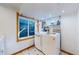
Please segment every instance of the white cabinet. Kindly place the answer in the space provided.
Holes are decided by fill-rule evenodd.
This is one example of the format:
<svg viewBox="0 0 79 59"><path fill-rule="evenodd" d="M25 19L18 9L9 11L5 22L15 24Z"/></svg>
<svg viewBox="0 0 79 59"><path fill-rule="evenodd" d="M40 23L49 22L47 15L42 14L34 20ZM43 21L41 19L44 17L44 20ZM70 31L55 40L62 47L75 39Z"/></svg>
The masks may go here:
<svg viewBox="0 0 79 59"><path fill-rule="evenodd" d="M40 35L36 35L35 38L35 47L39 49L40 50L42 50L42 46L41 37Z"/></svg>
<svg viewBox="0 0 79 59"><path fill-rule="evenodd" d="M5 43L4 36L0 36L0 55L4 55L5 53Z"/></svg>
<svg viewBox="0 0 79 59"><path fill-rule="evenodd" d="M55 54L56 44L56 42L55 37L47 35L43 35L45 36L42 36L42 44L43 42L42 46L42 50L44 53L49 55L50 54Z"/></svg>
<svg viewBox="0 0 79 59"><path fill-rule="evenodd" d="M56 33L58 34L42 34L44 35L41 34L36 36L35 39L35 46L44 53L48 55L58 55L60 51L60 34Z"/></svg>

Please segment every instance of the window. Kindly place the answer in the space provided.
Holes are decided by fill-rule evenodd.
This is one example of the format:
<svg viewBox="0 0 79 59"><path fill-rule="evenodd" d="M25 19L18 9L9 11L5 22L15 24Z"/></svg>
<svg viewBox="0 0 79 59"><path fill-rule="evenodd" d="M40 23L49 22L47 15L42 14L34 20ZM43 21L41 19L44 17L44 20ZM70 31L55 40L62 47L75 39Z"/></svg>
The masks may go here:
<svg viewBox="0 0 79 59"><path fill-rule="evenodd" d="M32 18L28 18L20 15L18 15L17 20L17 41L20 41L26 39L33 38L35 34L35 22Z"/></svg>

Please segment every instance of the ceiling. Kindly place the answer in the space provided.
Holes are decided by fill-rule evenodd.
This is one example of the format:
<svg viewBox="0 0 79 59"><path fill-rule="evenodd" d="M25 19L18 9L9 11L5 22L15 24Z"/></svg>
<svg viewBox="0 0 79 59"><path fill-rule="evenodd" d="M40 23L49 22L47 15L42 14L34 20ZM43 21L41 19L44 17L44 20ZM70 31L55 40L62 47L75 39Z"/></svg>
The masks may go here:
<svg viewBox="0 0 79 59"><path fill-rule="evenodd" d="M19 9L23 15L36 18L37 19L41 19L39 20L44 19L51 17L53 17L65 14L70 13L76 12L78 10L79 6L79 4L77 3L4 3L0 4L0 5L12 8Z"/></svg>
<svg viewBox="0 0 79 59"><path fill-rule="evenodd" d="M0 6L2 6L15 9L19 9L22 5L22 3L0 3Z"/></svg>

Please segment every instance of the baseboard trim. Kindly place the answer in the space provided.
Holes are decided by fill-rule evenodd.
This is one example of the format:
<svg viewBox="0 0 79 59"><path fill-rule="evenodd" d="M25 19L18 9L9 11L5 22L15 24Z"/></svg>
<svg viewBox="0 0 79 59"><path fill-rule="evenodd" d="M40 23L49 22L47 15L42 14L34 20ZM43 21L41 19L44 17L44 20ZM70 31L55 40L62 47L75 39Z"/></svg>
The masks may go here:
<svg viewBox="0 0 79 59"><path fill-rule="evenodd" d="M74 54L69 52L62 49L59 50L70 55L76 55Z"/></svg>
<svg viewBox="0 0 79 59"><path fill-rule="evenodd" d="M20 50L10 55L15 55L21 52L34 46L35 45L32 45L28 47Z"/></svg>

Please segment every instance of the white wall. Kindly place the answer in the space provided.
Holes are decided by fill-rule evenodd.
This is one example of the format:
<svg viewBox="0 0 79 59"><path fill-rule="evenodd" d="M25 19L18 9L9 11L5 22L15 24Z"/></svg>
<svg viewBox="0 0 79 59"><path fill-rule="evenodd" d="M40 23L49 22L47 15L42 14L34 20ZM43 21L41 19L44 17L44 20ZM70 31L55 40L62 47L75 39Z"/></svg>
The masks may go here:
<svg viewBox="0 0 79 59"><path fill-rule="evenodd" d="M16 10L14 10L9 8L5 8L0 6L0 35L3 35L5 37L6 43L6 48L7 54L11 54L19 50L27 47L31 45L33 45L33 39L19 42L16 42Z"/></svg>
<svg viewBox="0 0 79 59"><path fill-rule="evenodd" d="M79 9L78 11L78 16L77 27L77 54L79 54Z"/></svg>
<svg viewBox="0 0 79 59"><path fill-rule="evenodd" d="M64 50L74 54L79 54L76 52L79 52L78 50L79 46L78 48L77 44L78 46L77 41L77 20L78 22L77 12L72 13L68 14L62 16L61 19L61 36L62 34L61 41L61 48ZM79 37L79 36L78 35L78 37Z"/></svg>

